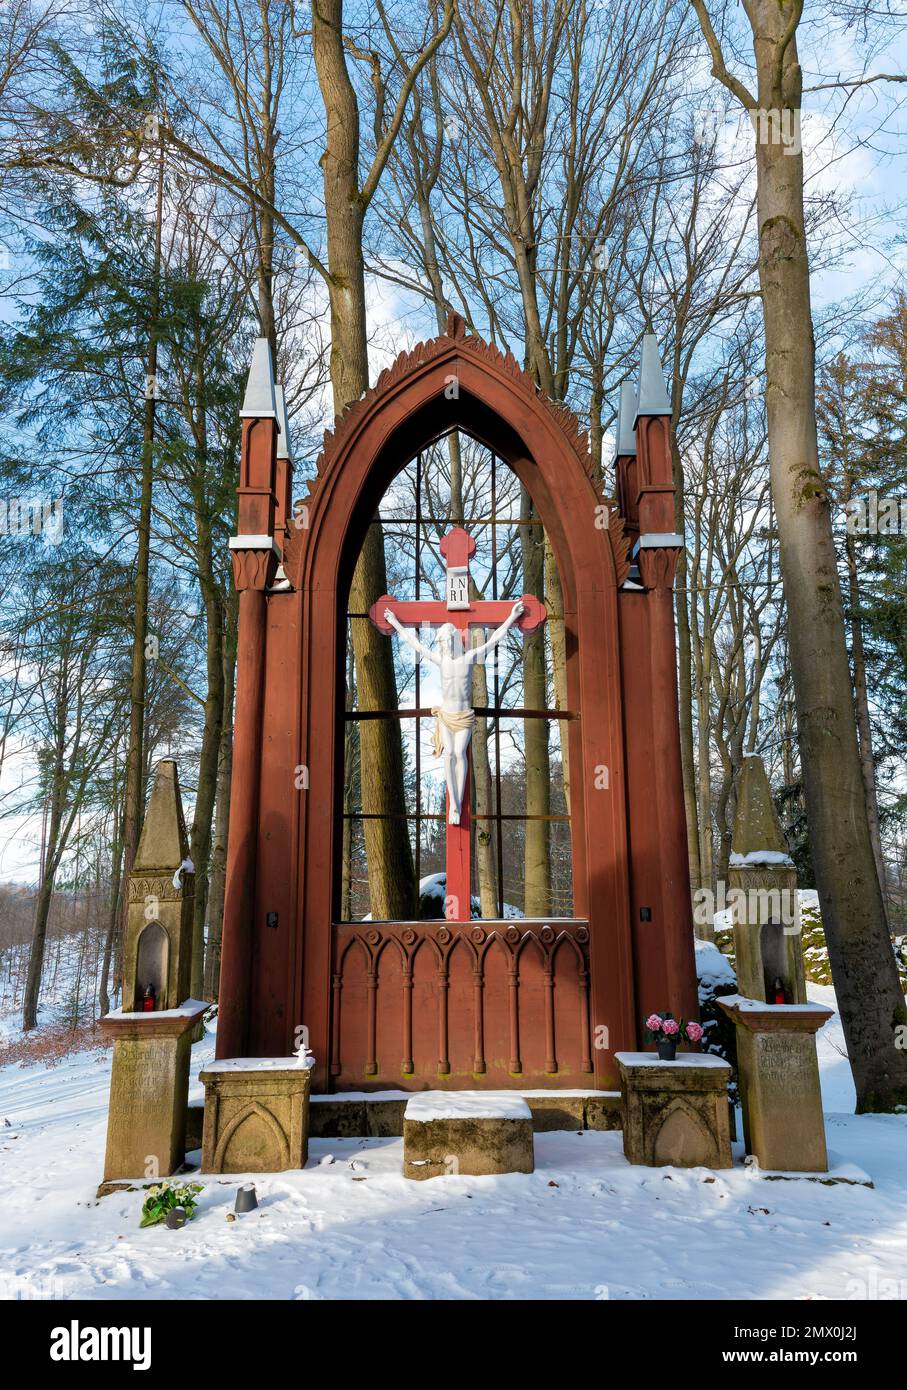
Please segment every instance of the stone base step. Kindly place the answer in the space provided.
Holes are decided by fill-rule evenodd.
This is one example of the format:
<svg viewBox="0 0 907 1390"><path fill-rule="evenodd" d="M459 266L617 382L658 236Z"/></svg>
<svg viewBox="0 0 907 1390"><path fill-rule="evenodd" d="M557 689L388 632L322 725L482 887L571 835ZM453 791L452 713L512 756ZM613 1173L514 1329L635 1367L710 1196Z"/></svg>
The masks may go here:
<svg viewBox="0 0 907 1390"><path fill-rule="evenodd" d="M402 1137L405 1105L418 1092L387 1091L383 1092L351 1092L310 1096L309 1132L311 1138ZM620 1091L540 1090L519 1091L514 1089L501 1094L522 1096L526 1101L532 1114L534 1132L593 1130L620 1130L622 1126Z"/></svg>

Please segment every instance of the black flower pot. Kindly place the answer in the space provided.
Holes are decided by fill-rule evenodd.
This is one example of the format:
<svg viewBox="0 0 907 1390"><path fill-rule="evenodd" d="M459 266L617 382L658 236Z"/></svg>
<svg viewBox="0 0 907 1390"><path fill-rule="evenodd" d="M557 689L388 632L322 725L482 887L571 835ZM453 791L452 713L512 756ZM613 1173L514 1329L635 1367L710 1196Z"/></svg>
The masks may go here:
<svg viewBox="0 0 907 1390"><path fill-rule="evenodd" d="M676 1037L669 1038L665 1037L659 1039L657 1043L657 1049L660 1060L665 1061L676 1061L677 1041Z"/></svg>
<svg viewBox="0 0 907 1390"><path fill-rule="evenodd" d="M186 1211L183 1207L177 1206L169 1210L165 1216L165 1224L168 1229L175 1230L181 1229L186 1223L187 1217Z"/></svg>
<svg viewBox="0 0 907 1390"><path fill-rule="evenodd" d="M250 1212L258 1207L257 1195L254 1184L249 1183L241 1186L237 1190L234 1209L236 1214L242 1214Z"/></svg>

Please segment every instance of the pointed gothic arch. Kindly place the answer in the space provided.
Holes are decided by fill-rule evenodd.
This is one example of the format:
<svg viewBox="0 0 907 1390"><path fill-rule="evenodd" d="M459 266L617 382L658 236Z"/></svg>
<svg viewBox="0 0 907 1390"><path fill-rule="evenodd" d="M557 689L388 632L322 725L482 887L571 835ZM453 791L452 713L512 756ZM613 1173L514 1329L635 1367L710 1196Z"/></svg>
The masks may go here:
<svg viewBox="0 0 907 1390"><path fill-rule="evenodd" d="M590 995L583 1000L583 1050L550 1085L613 1084L613 1050L635 1045L640 1007L671 1007L690 1016L696 1009L688 892L679 901L678 863L686 860L680 768L654 766L651 741L665 716L677 740L676 707L655 711L652 676L664 672L664 608L647 602L655 591L666 591L671 625L669 668L674 660L670 547L652 547L644 560L670 557L651 577L626 587L632 563L622 515L604 495L575 415L543 396L513 358L466 332L463 321L452 315L447 333L404 353L326 434L315 477L293 523L287 483L274 463L276 430L263 413L244 421L240 535L232 542L241 606L235 776L254 779L254 793L239 788L239 824L231 813L218 1055L280 1053L303 1023L318 1061L316 1087L349 1073L342 1058L329 1059L331 1038L341 1033L343 934L335 920L340 845L337 807L344 694L341 626L354 565L367 529L392 478L420 451L454 428L464 430L509 464L529 493L555 554L563 588L569 719L575 946L583 956ZM252 517L262 515L262 495L270 489L272 529L267 536L242 534L243 487ZM666 775L676 781L652 830L645 818ZM410 1079L382 1070L374 1084L432 1084L418 1066ZM657 455L657 435L648 434L637 469L644 479ZM487 1024L513 1004L494 998L468 1026ZM278 555L289 584L268 589ZM522 1076L499 1073L494 1084L534 1084ZM243 629L242 601L250 589L261 596L245 605L250 616ZM447 1085L478 1085L474 1076L448 1078ZM663 480L649 484L654 496L672 491ZM541 922L522 924L530 931L551 931ZM667 826L672 844L658 844ZM456 924L434 925L438 936ZM261 554L273 534L272 556ZM447 989L442 962L438 988Z"/></svg>

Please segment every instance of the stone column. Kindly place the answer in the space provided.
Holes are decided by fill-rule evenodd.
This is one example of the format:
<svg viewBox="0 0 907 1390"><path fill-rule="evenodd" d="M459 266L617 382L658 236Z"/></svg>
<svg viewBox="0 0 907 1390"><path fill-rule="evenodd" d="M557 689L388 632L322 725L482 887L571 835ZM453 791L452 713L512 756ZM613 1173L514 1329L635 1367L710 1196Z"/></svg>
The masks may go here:
<svg viewBox="0 0 907 1390"><path fill-rule="evenodd" d="M203 1001L187 1000L182 1009L153 1013L112 1013L100 1021L101 1031L114 1042L104 1179L143 1178L151 1180L178 1172L184 1161L189 1078L193 1028L209 1006Z"/></svg>
<svg viewBox="0 0 907 1390"><path fill-rule="evenodd" d="M728 996L717 1001L736 1027L739 1089L743 1111L746 1152L755 1155L762 1169L793 1172L827 1172L828 1166L815 1035L834 1012L818 1004L771 1005L738 996Z"/></svg>
<svg viewBox="0 0 907 1390"><path fill-rule="evenodd" d="M128 887L128 906L124 960L123 1007L101 1019L101 1031L114 1041L104 1179L158 1177L176 1173L184 1161L186 1116L192 1030L209 1005L187 997L191 967L194 881L175 762L168 759L159 763Z"/></svg>

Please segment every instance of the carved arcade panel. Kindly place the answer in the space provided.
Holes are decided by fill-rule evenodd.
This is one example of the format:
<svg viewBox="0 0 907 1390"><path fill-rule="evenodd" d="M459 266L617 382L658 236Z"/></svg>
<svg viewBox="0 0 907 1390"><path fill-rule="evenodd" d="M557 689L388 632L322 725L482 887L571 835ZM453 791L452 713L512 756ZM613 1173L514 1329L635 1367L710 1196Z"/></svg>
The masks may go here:
<svg viewBox="0 0 907 1390"><path fill-rule="evenodd" d="M477 1084L507 1087L590 1084L592 1069L589 973L589 930L586 922L560 920L550 923L521 920L493 922L344 923L334 925L334 948L331 1075L335 1089L420 1089L428 1085L471 1088Z"/></svg>

